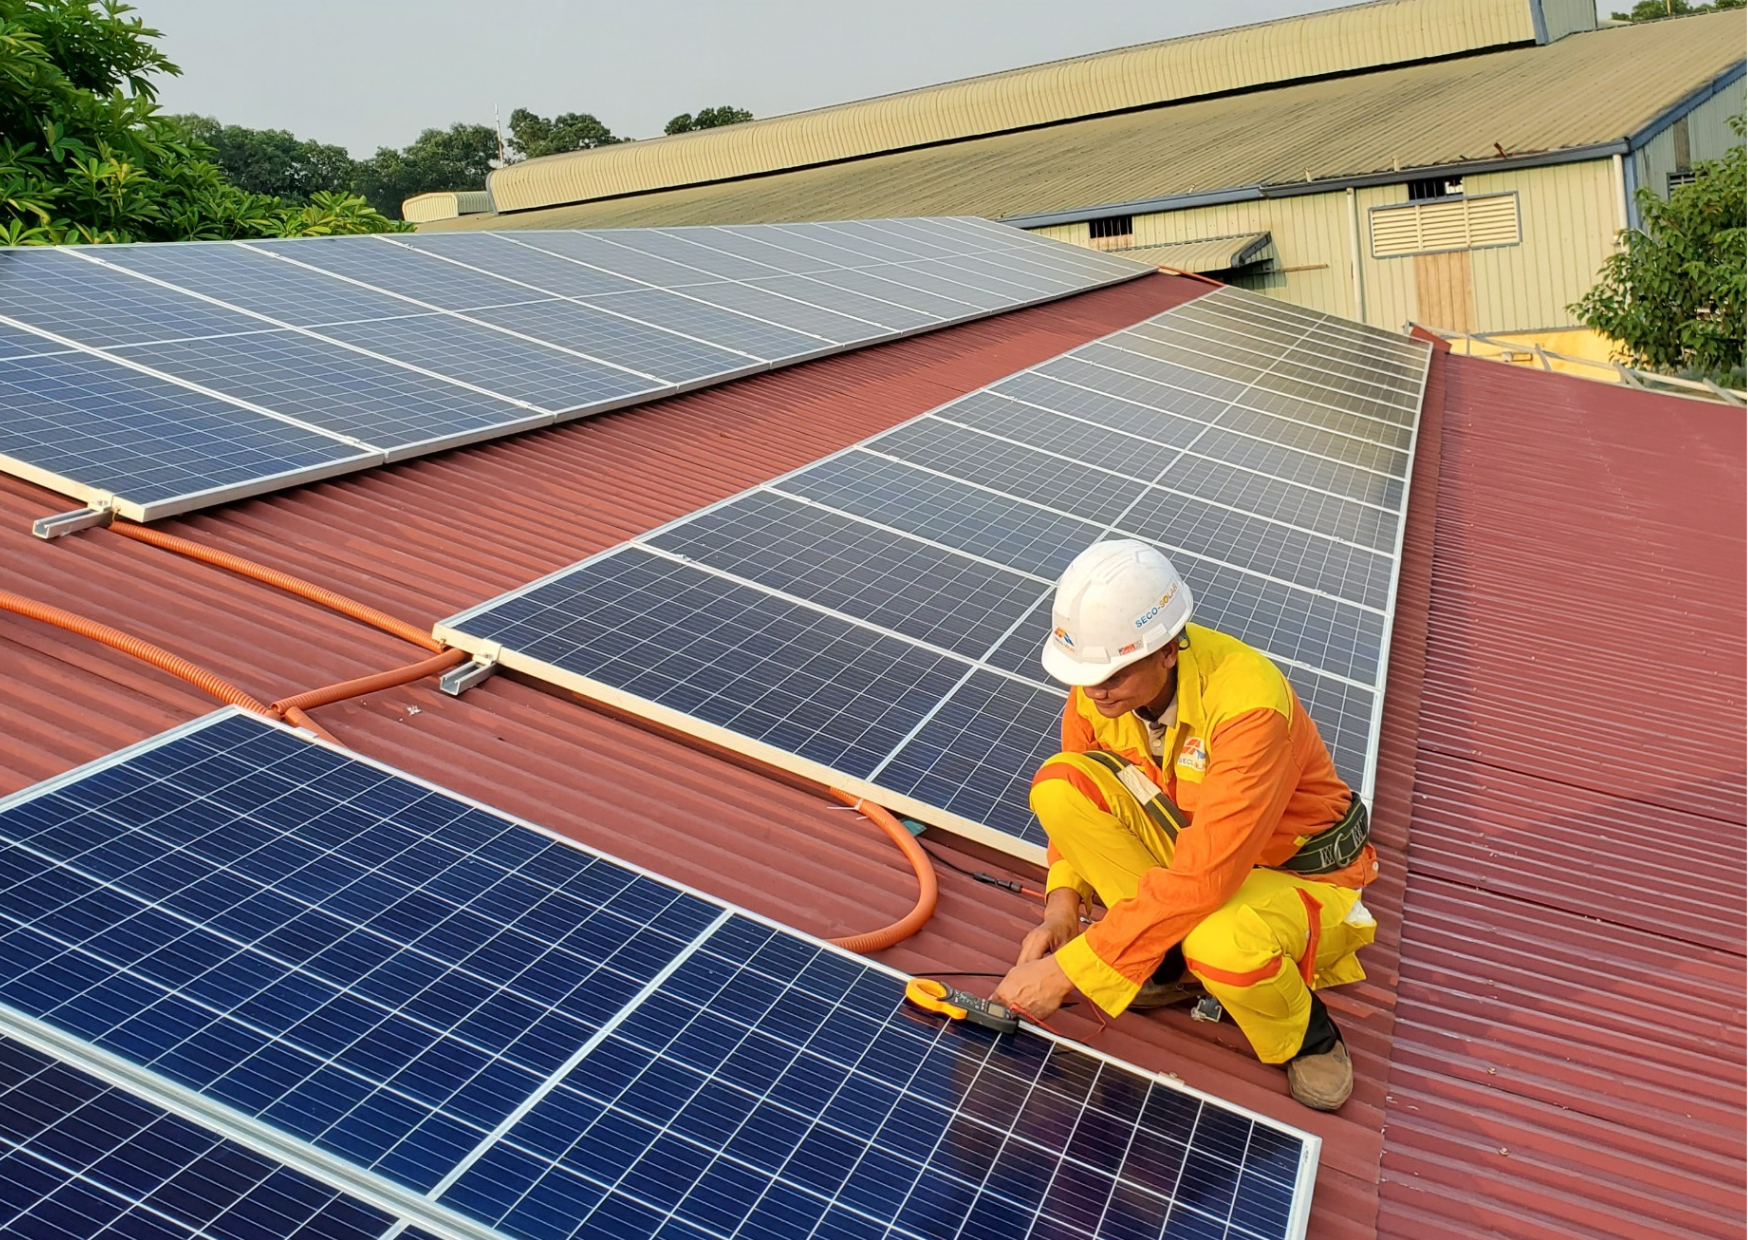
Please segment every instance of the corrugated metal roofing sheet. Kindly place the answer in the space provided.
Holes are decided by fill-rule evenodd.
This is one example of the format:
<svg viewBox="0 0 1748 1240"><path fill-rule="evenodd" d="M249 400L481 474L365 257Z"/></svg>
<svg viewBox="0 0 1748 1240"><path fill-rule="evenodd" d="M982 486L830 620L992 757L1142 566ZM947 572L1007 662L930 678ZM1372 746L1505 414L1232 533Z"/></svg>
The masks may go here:
<svg viewBox="0 0 1748 1240"><path fill-rule="evenodd" d="M922 214L968 214L1002 218L1236 187L1273 186L1498 157L1496 147L1534 166L1542 153L1620 140L1743 60L1742 17L1734 11L1576 34L1555 43L1243 93L748 179L512 214L445 221L430 228L532 228L707 224Z"/></svg>
<svg viewBox="0 0 1748 1240"><path fill-rule="evenodd" d="M1123 257L1165 268L1202 273L1225 271L1262 260L1271 242L1270 232L1264 232L1200 239L1170 244L1137 247L1113 251Z"/></svg>
<svg viewBox="0 0 1748 1240"><path fill-rule="evenodd" d="M1415 791L1379 1235L1415 1240L1481 1235L1544 1240L1661 1235L1740 1237L1744 1220L1744 629L1744 417L1740 410L1444 357L1446 390L1424 681L1419 706Z"/></svg>
<svg viewBox="0 0 1748 1240"><path fill-rule="evenodd" d="M501 210L519 210L763 173L1033 126L1175 100L1533 41L1538 36L1532 0L1383 0L1268 22L1122 48L729 127L551 156L510 165L491 174L489 183Z"/></svg>

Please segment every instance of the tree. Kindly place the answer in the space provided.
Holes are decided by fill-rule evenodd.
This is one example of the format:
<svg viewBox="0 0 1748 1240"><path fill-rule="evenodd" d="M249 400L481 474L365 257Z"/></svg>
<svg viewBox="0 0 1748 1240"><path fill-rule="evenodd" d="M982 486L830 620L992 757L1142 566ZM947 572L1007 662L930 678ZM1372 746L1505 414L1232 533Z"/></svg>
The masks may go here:
<svg viewBox="0 0 1748 1240"><path fill-rule="evenodd" d="M697 114L681 114L670 120L664 128L664 134L673 135L741 123L755 119L750 111L725 105L724 106L701 109Z"/></svg>
<svg viewBox="0 0 1748 1240"><path fill-rule="evenodd" d="M174 240L296 234L299 230L378 231L396 226L358 201L331 199L308 215L287 212L276 200L230 183L213 159L213 151L158 110L153 77L180 72L153 43L162 35L128 14L134 10L117 0L0 0L0 244Z"/></svg>
<svg viewBox="0 0 1748 1240"><path fill-rule="evenodd" d="M548 120L524 108L517 108L510 114L509 125L512 135L508 145L517 158L532 158L578 150L585 150L627 141L615 136L595 115L584 113L568 113Z"/></svg>
<svg viewBox="0 0 1748 1240"><path fill-rule="evenodd" d="M1698 163L1694 182L1676 187L1665 202L1649 187L1640 189L1636 199L1643 226L1621 233L1621 248L1605 262L1595 287L1570 308L1582 322L1617 342L1629 363L1648 369L1736 381L1744 362L1745 302L1748 298L1748 229L1747 154L1740 144L1720 159ZM1737 135L1745 133L1742 117L1730 121Z"/></svg>
<svg viewBox="0 0 1748 1240"><path fill-rule="evenodd" d="M315 192L342 193L349 190L357 178L357 164L343 147L300 139L286 130L257 130L235 125L225 125L210 117L187 115L170 117L190 139L212 149L228 180L247 191L271 196L289 205L306 206Z"/></svg>
<svg viewBox="0 0 1748 1240"><path fill-rule="evenodd" d="M427 192L482 188L497 160L498 148L496 130L484 124L456 123L446 130L426 129L404 150L381 147L372 158L358 165L354 187L377 211L398 220L403 199Z"/></svg>
<svg viewBox="0 0 1748 1240"><path fill-rule="evenodd" d="M1741 8L1747 0L1717 0L1711 5L1692 6L1685 0L1639 0L1629 12L1611 12L1611 18L1616 21L1639 22L1692 13Z"/></svg>

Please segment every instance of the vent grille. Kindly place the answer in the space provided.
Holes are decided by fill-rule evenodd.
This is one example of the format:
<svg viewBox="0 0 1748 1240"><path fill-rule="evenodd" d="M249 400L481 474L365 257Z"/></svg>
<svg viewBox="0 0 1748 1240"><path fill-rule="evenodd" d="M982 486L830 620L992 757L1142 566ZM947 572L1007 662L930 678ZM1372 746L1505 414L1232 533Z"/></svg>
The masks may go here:
<svg viewBox="0 0 1748 1240"><path fill-rule="evenodd" d="M1378 208L1371 210L1372 251L1375 258L1513 245L1521 243L1516 193L1453 200L1416 202L1401 206Z"/></svg>

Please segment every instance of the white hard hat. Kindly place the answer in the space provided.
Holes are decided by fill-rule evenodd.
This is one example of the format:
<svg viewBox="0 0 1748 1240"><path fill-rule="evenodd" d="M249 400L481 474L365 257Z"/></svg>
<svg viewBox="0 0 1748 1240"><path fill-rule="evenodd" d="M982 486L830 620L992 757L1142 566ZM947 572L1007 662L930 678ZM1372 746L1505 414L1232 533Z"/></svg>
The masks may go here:
<svg viewBox="0 0 1748 1240"><path fill-rule="evenodd" d="M1101 541L1076 556L1057 584L1052 613L1053 632L1044 643L1041 660L1048 675L1074 687L1099 684L1125 666L1167 646L1183 629L1193 612L1191 592L1169 560L1158 549L1136 539Z"/></svg>

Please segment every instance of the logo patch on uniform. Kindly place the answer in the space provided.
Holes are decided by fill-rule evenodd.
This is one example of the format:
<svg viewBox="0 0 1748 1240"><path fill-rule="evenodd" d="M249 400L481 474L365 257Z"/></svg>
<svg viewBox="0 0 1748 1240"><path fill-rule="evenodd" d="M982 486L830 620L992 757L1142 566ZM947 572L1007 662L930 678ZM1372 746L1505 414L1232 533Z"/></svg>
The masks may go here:
<svg viewBox="0 0 1748 1240"><path fill-rule="evenodd" d="M1198 773L1205 772L1208 762L1208 752L1204 741L1198 737L1192 737L1186 741L1177 759L1177 765Z"/></svg>

